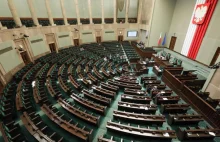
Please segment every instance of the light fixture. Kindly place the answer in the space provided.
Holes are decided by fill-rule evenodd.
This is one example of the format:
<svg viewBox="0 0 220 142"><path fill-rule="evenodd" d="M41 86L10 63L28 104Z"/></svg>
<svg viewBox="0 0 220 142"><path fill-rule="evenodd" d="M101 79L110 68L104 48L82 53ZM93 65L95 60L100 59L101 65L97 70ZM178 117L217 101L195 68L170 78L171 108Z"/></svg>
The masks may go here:
<svg viewBox="0 0 220 142"><path fill-rule="evenodd" d="M24 49L22 45L17 46L19 47L16 47L14 48L19 50L17 51L24 51Z"/></svg>

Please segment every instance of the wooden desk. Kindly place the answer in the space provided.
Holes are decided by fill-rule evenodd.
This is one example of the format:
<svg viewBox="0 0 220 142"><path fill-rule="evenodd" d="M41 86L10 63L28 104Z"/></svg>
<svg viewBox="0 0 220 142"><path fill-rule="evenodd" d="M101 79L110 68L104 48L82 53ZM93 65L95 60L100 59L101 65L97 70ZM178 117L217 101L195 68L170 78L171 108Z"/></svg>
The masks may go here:
<svg viewBox="0 0 220 142"><path fill-rule="evenodd" d="M105 106L110 106L111 102L111 98L104 97L94 93L90 93L89 91L84 89L83 91L82 89L82 94L83 92L84 96L92 100Z"/></svg>
<svg viewBox="0 0 220 142"><path fill-rule="evenodd" d="M108 107L100 105L85 99L86 98L82 98L74 94L72 95L71 96L72 100L73 99L78 103L85 107L97 112L101 114L105 114L106 108Z"/></svg>
<svg viewBox="0 0 220 142"><path fill-rule="evenodd" d="M161 80L148 80L144 81L143 85L146 86L146 85L155 84L161 84Z"/></svg>
<svg viewBox="0 0 220 142"><path fill-rule="evenodd" d="M180 99L180 97L178 96L157 96L157 98L156 96L154 100L155 104L159 105L160 104L177 104Z"/></svg>
<svg viewBox="0 0 220 142"><path fill-rule="evenodd" d="M145 82L144 81L157 80L157 77L155 76L151 76L153 77L141 77L141 83Z"/></svg>
<svg viewBox="0 0 220 142"><path fill-rule="evenodd" d="M114 86L109 84L104 83L100 83L102 88L110 90L114 92L118 92L119 88L118 86Z"/></svg>
<svg viewBox="0 0 220 142"><path fill-rule="evenodd" d="M145 114L148 113L155 113L157 110L157 105L143 104L130 103L126 102L120 102L122 101L118 102L118 109L121 110L127 111L130 112L145 113Z"/></svg>
<svg viewBox="0 0 220 142"><path fill-rule="evenodd" d="M96 125L99 125L100 116L96 117L96 116L91 115L85 111L80 110L80 109L75 107L71 105L67 102L64 100L60 98L59 97L58 103L66 110L72 114L84 120L85 121L89 122Z"/></svg>
<svg viewBox="0 0 220 142"><path fill-rule="evenodd" d="M41 108L41 109L51 120L52 121L62 128L75 136L80 138L84 141L91 141L91 135L93 130L89 131L87 131L78 127L76 126L78 125L74 125L69 122L66 121L61 118L63 117L58 116L56 112L55 114L45 103Z"/></svg>
<svg viewBox="0 0 220 142"><path fill-rule="evenodd" d="M177 131L177 135L178 139L182 141L185 140L198 140L196 141L200 140L209 139L213 140L215 137L219 137L220 135L220 129L206 128L208 129L199 129L201 128L191 129L183 130L179 128Z"/></svg>
<svg viewBox="0 0 220 142"><path fill-rule="evenodd" d="M121 96L121 100L125 102L135 103L146 104L150 104L151 100L151 98L147 96L138 96L134 95L122 94Z"/></svg>
<svg viewBox="0 0 220 142"><path fill-rule="evenodd" d="M113 98L113 100L116 96L116 93L112 91L105 89L102 88L94 85L92 87L94 93L96 93L108 98Z"/></svg>
<svg viewBox="0 0 220 142"><path fill-rule="evenodd" d="M124 92L125 94L134 95L143 96L147 93L146 92L142 90L136 89L125 88Z"/></svg>
<svg viewBox="0 0 220 142"><path fill-rule="evenodd" d="M191 124L198 124L199 122L204 120L202 116L203 115L195 114L181 114L173 115L169 114L167 119L167 123L170 125L179 125L184 124L182 125Z"/></svg>
<svg viewBox="0 0 220 142"><path fill-rule="evenodd" d="M109 129L117 132L121 132L121 133L130 135L135 136L147 138L159 139L170 140L177 137L176 136L176 135L174 130L155 130L144 128L137 127L133 127L131 126L118 123L108 121L106 126L108 130Z"/></svg>
<svg viewBox="0 0 220 142"><path fill-rule="evenodd" d="M137 89L141 89L141 86L138 84L134 84L124 83L116 81L113 81L109 80L108 82L109 84L117 86L121 88L128 88Z"/></svg>
<svg viewBox="0 0 220 142"><path fill-rule="evenodd" d="M153 124L162 125L166 120L165 121L165 116L161 115L151 115L143 114L135 113L131 113L123 111L115 110L113 113L114 118L119 118L125 120L123 121L132 122L139 123L144 124L142 123Z"/></svg>
<svg viewBox="0 0 220 142"><path fill-rule="evenodd" d="M196 110L201 114L204 116L205 120L209 123L215 128L220 128L220 114L211 106L201 98L195 93L186 86L174 76L168 71L170 70L165 70L162 77L162 81L164 82L173 90L185 101L188 103Z"/></svg>
<svg viewBox="0 0 220 142"><path fill-rule="evenodd" d="M162 104L161 107L161 113L186 113L188 110L190 105L186 104Z"/></svg>

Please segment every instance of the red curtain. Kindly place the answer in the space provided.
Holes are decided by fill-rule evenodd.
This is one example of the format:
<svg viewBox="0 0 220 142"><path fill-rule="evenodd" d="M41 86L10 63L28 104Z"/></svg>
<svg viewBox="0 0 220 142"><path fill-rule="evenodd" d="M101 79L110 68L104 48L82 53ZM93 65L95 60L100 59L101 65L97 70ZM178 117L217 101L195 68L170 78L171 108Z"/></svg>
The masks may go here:
<svg viewBox="0 0 220 142"><path fill-rule="evenodd" d="M196 59L196 57L198 53L200 47L203 39L205 35L207 29L212 16L215 8L217 4L218 0L206 0L206 3L210 3L209 9L208 10L204 21L203 24L197 26L196 32L195 33L191 44L190 47L188 54L188 57L192 59Z"/></svg>

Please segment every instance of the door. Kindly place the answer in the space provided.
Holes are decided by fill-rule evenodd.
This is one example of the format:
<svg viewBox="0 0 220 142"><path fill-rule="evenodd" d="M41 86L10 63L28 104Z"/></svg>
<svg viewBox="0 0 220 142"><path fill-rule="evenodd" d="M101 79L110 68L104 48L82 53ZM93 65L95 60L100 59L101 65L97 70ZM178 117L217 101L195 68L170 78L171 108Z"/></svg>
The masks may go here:
<svg viewBox="0 0 220 142"><path fill-rule="evenodd" d="M121 42L123 41L123 35L119 35L118 37L118 41Z"/></svg>
<svg viewBox="0 0 220 142"><path fill-rule="evenodd" d="M79 46L79 39L74 39L74 44L75 46Z"/></svg>
<svg viewBox="0 0 220 142"><path fill-rule="evenodd" d="M49 46L51 52L56 52L56 50L55 43L50 43Z"/></svg>
<svg viewBox="0 0 220 142"><path fill-rule="evenodd" d="M172 50L174 49L177 37L173 36L172 35L170 42L169 49Z"/></svg>
<svg viewBox="0 0 220 142"><path fill-rule="evenodd" d="M146 45L147 45L148 35L148 34L147 30L142 30L141 28L141 41Z"/></svg>
<svg viewBox="0 0 220 142"><path fill-rule="evenodd" d="M96 38L97 43L101 43L101 36L97 37Z"/></svg>
<svg viewBox="0 0 220 142"><path fill-rule="evenodd" d="M210 66L214 65L216 62L220 54L220 47L218 47L216 51L214 56L213 57L212 62L211 60Z"/></svg>
<svg viewBox="0 0 220 142"><path fill-rule="evenodd" d="M22 51L24 52L20 52L21 58L22 56L23 61L25 64L26 65L30 63L30 59L28 55L27 51Z"/></svg>

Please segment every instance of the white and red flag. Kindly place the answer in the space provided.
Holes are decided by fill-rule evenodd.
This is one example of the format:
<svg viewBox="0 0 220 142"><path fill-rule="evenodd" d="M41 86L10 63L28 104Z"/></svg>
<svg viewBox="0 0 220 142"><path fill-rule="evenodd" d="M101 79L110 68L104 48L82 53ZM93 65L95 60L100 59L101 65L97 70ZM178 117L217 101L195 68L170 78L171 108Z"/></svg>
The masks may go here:
<svg viewBox="0 0 220 142"><path fill-rule="evenodd" d="M162 45L161 44L162 39L161 36L161 32L160 35L158 42L158 46Z"/></svg>

